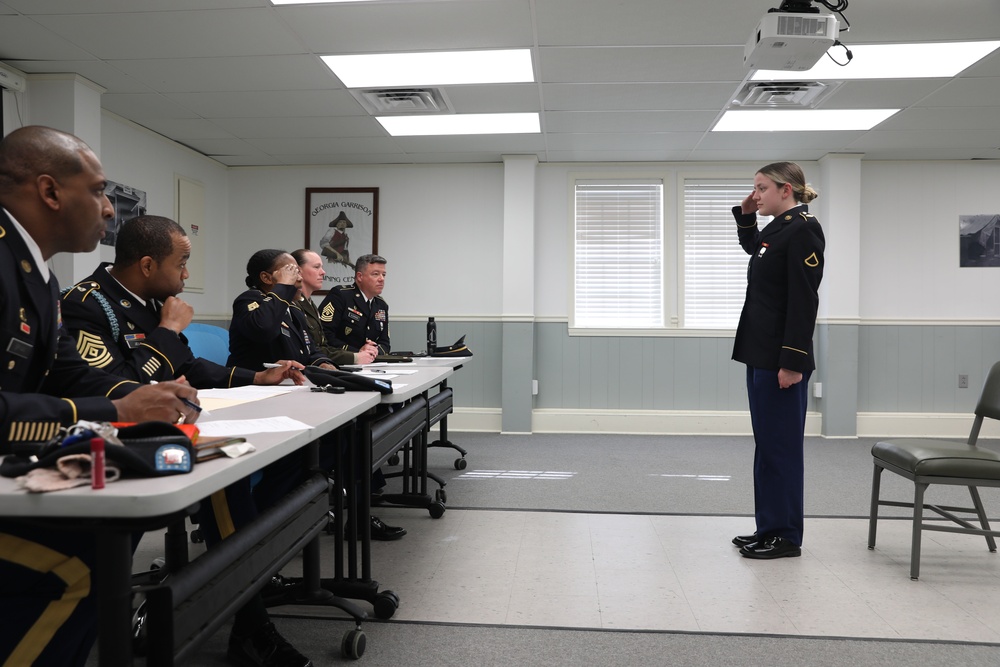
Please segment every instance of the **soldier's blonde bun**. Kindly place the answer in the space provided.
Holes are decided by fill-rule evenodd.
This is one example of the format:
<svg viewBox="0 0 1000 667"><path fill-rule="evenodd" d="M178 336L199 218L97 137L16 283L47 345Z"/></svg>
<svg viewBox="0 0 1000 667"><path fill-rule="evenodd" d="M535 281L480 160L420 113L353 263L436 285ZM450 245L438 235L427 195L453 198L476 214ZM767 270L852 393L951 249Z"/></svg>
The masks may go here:
<svg viewBox="0 0 1000 667"><path fill-rule="evenodd" d="M819 196L817 191L805 182L804 172L798 164L793 162L775 162L763 167L756 172L767 177L780 186L787 183L791 186L797 202L807 204Z"/></svg>

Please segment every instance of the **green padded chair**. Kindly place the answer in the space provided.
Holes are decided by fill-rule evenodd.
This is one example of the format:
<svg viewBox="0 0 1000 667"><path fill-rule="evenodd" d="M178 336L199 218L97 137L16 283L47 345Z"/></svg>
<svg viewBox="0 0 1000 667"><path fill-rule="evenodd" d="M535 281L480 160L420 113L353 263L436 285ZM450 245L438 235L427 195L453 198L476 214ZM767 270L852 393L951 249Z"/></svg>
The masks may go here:
<svg viewBox="0 0 1000 667"><path fill-rule="evenodd" d="M996 362L990 370L975 411L975 419L967 442L920 439L878 441L872 448L874 463L868 545L869 550L875 547L879 506L913 508L913 518L910 575L913 580L918 580L922 530L981 535L985 537L989 551L996 552L995 537L1000 537L1000 531L991 530L977 487L1000 487L1000 454L978 447L977 442L984 418L1000 420L1000 362ZM924 493L931 484L967 486L973 503L971 508L924 504ZM883 470L888 470L915 482L913 503L879 500L880 481ZM930 521L924 518L924 510L929 510L952 522ZM975 515L963 519L956 512ZM980 528L969 522L978 517Z"/></svg>

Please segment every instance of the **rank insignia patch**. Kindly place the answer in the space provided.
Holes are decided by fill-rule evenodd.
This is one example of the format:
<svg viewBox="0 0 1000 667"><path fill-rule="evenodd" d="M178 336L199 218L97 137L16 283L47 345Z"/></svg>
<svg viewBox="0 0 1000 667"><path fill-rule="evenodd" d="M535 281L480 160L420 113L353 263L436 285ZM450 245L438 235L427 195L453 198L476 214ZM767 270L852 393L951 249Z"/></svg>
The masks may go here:
<svg viewBox="0 0 1000 667"><path fill-rule="evenodd" d="M90 365L97 368L103 368L111 363L112 357L106 346L99 336L85 331L81 331L77 343L77 349L81 357Z"/></svg>
<svg viewBox="0 0 1000 667"><path fill-rule="evenodd" d="M332 303L327 303L324 307L320 313L320 319L325 322L332 322L334 317L335 311Z"/></svg>

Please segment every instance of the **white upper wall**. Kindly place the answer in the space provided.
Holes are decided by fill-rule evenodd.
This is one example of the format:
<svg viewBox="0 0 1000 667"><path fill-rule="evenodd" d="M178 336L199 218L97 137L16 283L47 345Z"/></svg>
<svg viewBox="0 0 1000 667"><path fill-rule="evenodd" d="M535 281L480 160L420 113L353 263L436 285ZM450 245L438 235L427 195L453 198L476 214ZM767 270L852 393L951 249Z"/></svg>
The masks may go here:
<svg viewBox="0 0 1000 667"><path fill-rule="evenodd" d="M147 195L147 213L177 219L175 176L182 176L203 185L205 194L204 224L200 236L205 249L203 257L192 256L191 262L203 262L206 289L203 294L185 293L183 298L195 308L196 317L230 312L232 300L230 288L226 284L229 259L227 234L230 226L228 209L229 173L228 168L193 151L111 114L102 114L101 159L107 179L145 191ZM112 261L115 257L113 247L101 245L98 250L100 261ZM90 266L78 279L87 275L96 267Z"/></svg>
<svg viewBox="0 0 1000 667"><path fill-rule="evenodd" d="M971 267L959 268L959 215L1000 214L1000 162L988 161L940 162L862 162L861 290L860 313L862 320L1000 320L1000 301L995 294L1000 280L1000 268Z"/></svg>
<svg viewBox="0 0 1000 667"><path fill-rule="evenodd" d="M378 253L387 259L387 278L384 296L389 304L391 316L498 316L501 311L504 171L501 164L475 165L369 166L286 168L236 168L231 171L229 249L229 304L244 287L245 263L255 251L270 247L294 250L305 243L305 189L311 187L379 187Z"/></svg>
<svg viewBox="0 0 1000 667"><path fill-rule="evenodd" d="M298 248L305 242L305 187L379 187L380 193L378 252L389 260L386 294L394 316L501 317L502 307L504 169L502 164L275 168L227 168L109 114L103 114L101 153L107 177L147 191L149 213L175 216L174 174L204 183L206 196L206 294L187 294L199 317L229 317L232 300L243 288L245 262L254 251L267 247ZM959 215L1000 213L1000 162L862 162L860 252L848 264L860 271L860 317L864 321L1000 320L1000 300L992 298L990 288L1000 280L1000 268L959 268ZM759 164L599 165L539 164L537 172L535 246L535 317L560 319L568 316L571 240L571 174L582 172L633 174L658 170L666 175L668 197L674 197L676 173L753 173ZM821 182L817 163L803 163L809 182ZM831 278L821 289L836 290L839 282ZM667 206L668 223L677 216L676 206ZM111 248L102 248L102 259L111 259ZM821 192L821 198L836 197L837 193Z"/></svg>

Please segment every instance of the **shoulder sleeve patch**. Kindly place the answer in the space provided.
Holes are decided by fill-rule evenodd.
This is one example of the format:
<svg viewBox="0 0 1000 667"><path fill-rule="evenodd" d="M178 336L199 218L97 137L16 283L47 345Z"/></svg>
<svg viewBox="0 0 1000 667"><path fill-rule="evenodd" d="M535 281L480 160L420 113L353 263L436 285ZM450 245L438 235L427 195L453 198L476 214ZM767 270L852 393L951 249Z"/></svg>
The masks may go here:
<svg viewBox="0 0 1000 667"><path fill-rule="evenodd" d="M819 259L816 253L814 251L811 255L804 260L805 265L811 268L815 268L819 266Z"/></svg>
<svg viewBox="0 0 1000 667"><path fill-rule="evenodd" d="M248 304L247 308L248 312L252 312L253 311L259 307L259 303L255 302L252 302Z"/></svg>

